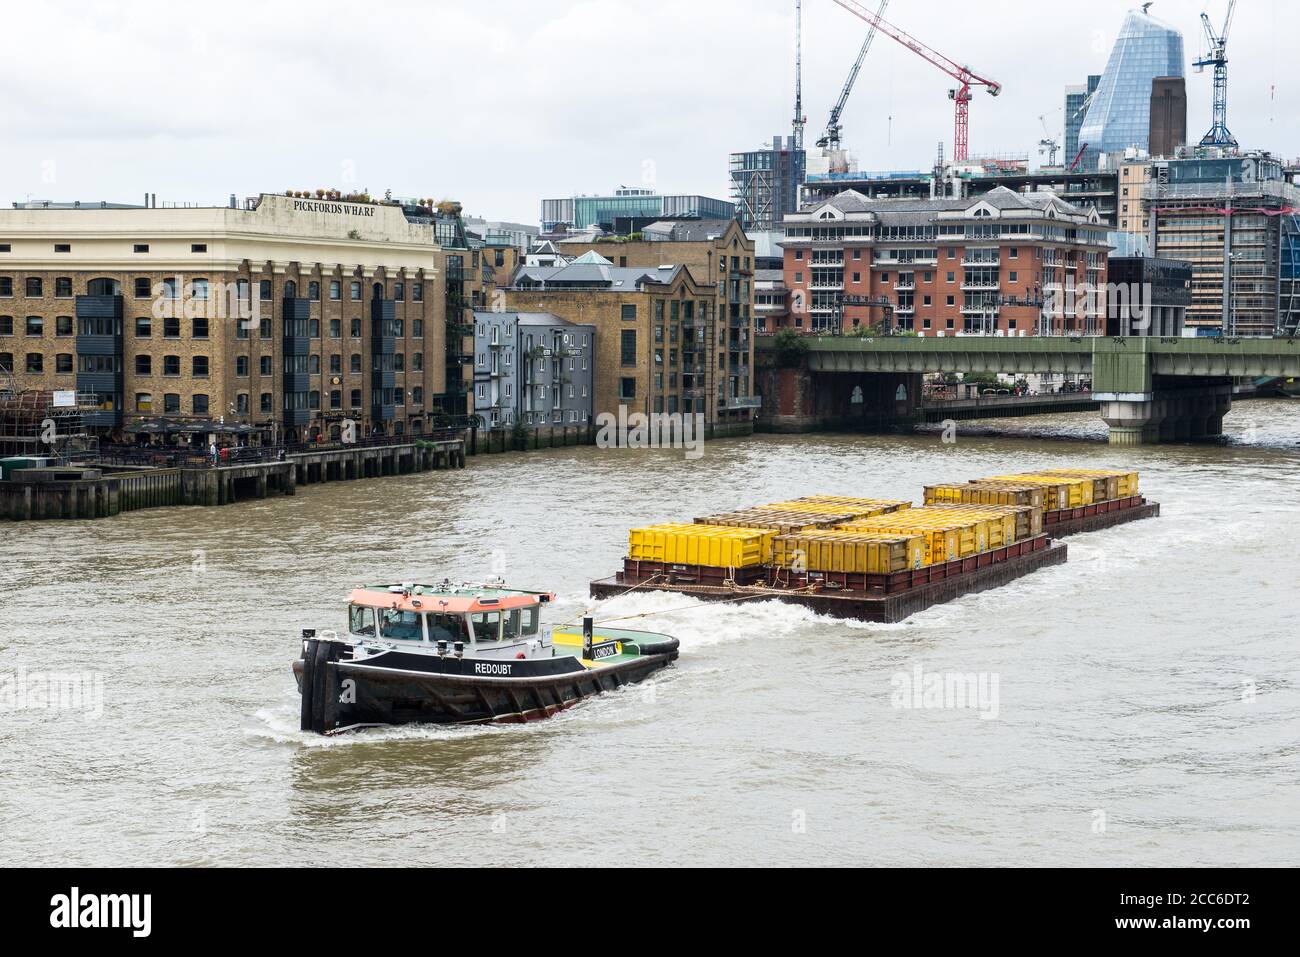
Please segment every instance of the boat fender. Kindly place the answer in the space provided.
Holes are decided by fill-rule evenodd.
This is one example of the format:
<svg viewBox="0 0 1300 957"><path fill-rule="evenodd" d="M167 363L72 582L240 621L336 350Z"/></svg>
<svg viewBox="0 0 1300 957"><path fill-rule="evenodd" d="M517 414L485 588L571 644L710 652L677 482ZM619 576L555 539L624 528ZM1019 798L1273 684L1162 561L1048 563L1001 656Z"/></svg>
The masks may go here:
<svg viewBox="0 0 1300 957"><path fill-rule="evenodd" d="M324 733L333 729L337 722L338 700L338 685L337 670L330 665L337 659L340 647L336 642L318 641L313 642L316 646L313 661L311 716L311 729L318 733Z"/></svg>
<svg viewBox="0 0 1300 957"><path fill-rule="evenodd" d="M520 652L515 655L516 660L526 660L527 656L525 652Z"/></svg>
<svg viewBox="0 0 1300 957"><path fill-rule="evenodd" d="M658 642L639 642L635 644L641 656L649 656L669 654L676 655L679 648L679 639L667 639L669 640Z"/></svg>

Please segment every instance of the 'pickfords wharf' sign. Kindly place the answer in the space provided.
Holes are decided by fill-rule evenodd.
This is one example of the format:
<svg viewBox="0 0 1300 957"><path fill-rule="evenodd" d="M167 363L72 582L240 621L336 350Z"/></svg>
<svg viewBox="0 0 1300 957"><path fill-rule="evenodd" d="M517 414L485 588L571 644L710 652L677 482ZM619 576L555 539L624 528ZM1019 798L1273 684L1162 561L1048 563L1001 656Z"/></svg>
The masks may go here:
<svg viewBox="0 0 1300 957"><path fill-rule="evenodd" d="M295 211L301 211L327 213L368 217L374 217L375 207L370 205L352 204L336 202L301 200L294 200L291 208Z"/></svg>

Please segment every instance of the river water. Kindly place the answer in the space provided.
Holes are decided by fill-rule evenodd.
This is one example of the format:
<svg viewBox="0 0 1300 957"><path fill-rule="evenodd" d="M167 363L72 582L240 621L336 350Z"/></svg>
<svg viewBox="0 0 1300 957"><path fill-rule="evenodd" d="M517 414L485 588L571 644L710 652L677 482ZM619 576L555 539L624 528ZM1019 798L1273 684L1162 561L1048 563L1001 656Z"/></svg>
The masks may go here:
<svg viewBox="0 0 1300 957"><path fill-rule="evenodd" d="M0 864L686 864L1091 865L1294 864L1300 861L1300 679L1294 617L1300 535L1300 402L1244 402L1229 416L1227 445L1109 449L1096 414L985 423L1007 434L981 435L972 423L949 445L938 435L760 437L712 442L697 462L679 452L570 449L472 459L467 470L308 487L291 499L135 513L106 521L5 526L0 575L0 673L92 672L103 681L102 716L55 709L0 711ZM597 698L548 721L514 727L376 730L328 740L299 733L291 664L302 627L341 627L347 589L362 582L484 577L501 570L513 585L558 591L553 620L569 620L586 608L585 583L619 567L628 527L816 492L918 499L924 483L1068 464L1141 469L1143 492L1164 505L1162 518L1069 539L1070 562L887 626L836 622L778 603L687 609L672 595L628 595L598 608L597 619L656 612L641 624L681 638L681 661L653 683ZM977 707L901 707L899 689L918 674L978 676L986 693Z"/></svg>

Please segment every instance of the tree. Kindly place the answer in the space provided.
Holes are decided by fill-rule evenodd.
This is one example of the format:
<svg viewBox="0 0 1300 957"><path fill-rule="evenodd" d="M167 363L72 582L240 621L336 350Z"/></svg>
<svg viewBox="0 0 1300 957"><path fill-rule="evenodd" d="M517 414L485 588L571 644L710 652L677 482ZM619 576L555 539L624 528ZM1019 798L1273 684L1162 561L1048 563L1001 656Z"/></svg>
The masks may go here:
<svg viewBox="0 0 1300 957"><path fill-rule="evenodd" d="M792 328L786 327L779 331L774 338L774 344L778 368L795 368L799 366L808 350L808 345L804 338Z"/></svg>

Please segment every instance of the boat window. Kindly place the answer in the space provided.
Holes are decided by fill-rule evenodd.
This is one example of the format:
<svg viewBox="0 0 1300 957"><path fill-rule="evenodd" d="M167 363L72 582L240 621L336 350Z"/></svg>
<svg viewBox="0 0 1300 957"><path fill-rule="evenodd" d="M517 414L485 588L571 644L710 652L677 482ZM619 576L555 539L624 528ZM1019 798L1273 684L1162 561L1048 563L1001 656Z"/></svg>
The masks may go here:
<svg viewBox="0 0 1300 957"><path fill-rule="evenodd" d="M423 638L421 626L421 615L416 612L387 609L382 611L381 630L382 637L395 640L410 640L419 641Z"/></svg>
<svg viewBox="0 0 1300 957"><path fill-rule="evenodd" d="M375 622L374 609L369 607L352 605L349 610L349 629L352 634L375 636Z"/></svg>
<svg viewBox="0 0 1300 957"><path fill-rule="evenodd" d="M521 615L520 610L515 609L504 613L503 624L503 640L509 641L518 639L520 637Z"/></svg>
<svg viewBox="0 0 1300 957"><path fill-rule="evenodd" d="M481 612L471 615L474 636L476 642L493 641L498 641L500 637L501 612Z"/></svg>
<svg viewBox="0 0 1300 957"><path fill-rule="evenodd" d="M527 636L536 635L538 632L539 618L539 606L532 606L521 609L522 615L522 635Z"/></svg>
<svg viewBox="0 0 1300 957"><path fill-rule="evenodd" d="M463 615L429 613L426 617L428 630L429 641L435 643L440 640L446 640L450 645L458 641L465 642L469 640L468 630Z"/></svg>

